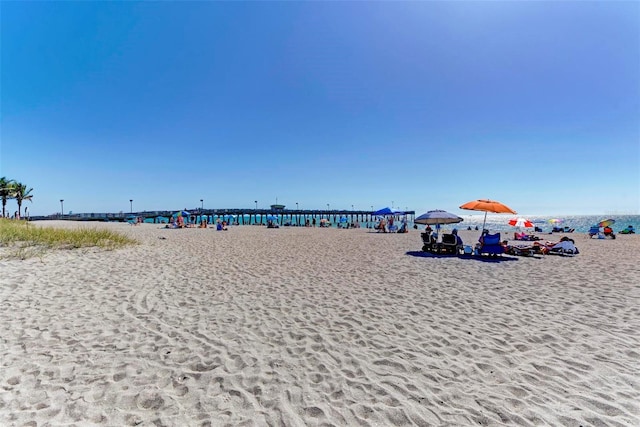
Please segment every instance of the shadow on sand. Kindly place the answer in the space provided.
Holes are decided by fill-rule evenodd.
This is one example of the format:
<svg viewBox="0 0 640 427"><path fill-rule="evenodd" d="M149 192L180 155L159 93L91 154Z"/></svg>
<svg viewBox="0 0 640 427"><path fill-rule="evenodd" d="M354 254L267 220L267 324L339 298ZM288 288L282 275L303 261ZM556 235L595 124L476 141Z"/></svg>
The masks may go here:
<svg viewBox="0 0 640 427"><path fill-rule="evenodd" d="M465 255L443 254L436 254L428 252L418 251L409 251L405 254L413 257L430 258L457 258L465 260L470 260L482 262L494 263L498 263L512 261L516 261L519 259L517 257L505 256L498 256L494 257L490 256L477 256Z"/></svg>

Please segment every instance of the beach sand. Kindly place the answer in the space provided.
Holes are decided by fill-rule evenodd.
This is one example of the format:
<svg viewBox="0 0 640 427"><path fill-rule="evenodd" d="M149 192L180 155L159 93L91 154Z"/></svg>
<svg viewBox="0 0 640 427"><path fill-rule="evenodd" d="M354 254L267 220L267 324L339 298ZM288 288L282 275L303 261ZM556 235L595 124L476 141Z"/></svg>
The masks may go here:
<svg viewBox="0 0 640 427"><path fill-rule="evenodd" d="M418 230L405 234L378 234L366 229L336 229L242 226L219 232L212 229L162 230L159 225L104 223L89 226L106 227L136 238L141 244L114 251L94 249L50 251L39 258L0 260L0 426L86 425L107 426L277 426L502 426L640 426L640 235L620 236L615 240L589 240L585 234L572 235L581 253L574 257L547 256L536 258L506 256L500 261L428 256L420 252L422 244ZM87 223L41 222L43 226L86 227ZM478 231L460 231L465 242L476 242Z"/></svg>

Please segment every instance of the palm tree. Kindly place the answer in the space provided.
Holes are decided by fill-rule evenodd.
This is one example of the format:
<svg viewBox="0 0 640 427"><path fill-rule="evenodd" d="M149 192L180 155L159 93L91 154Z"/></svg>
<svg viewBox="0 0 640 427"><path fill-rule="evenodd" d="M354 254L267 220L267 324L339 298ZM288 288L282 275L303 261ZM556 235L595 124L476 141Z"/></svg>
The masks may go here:
<svg viewBox="0 0 640 427"><path fill-rule="evenodd" d="M18 206L18 215L22 216L21 210L22 202L26 200L32 201L33 196L31 193L33 190L33 188L27 188L26 185L19 182L15 182L12 186L13 188L12 197L15 198Z"/></svg>
<svg viewBox="0 0 640 427"><path fill-rule="evenodd" d="M2 203L2 217L5 218L5 210L6 204L8 199L12 198L13 190L13 184L16 182L13 180L7 180L6 177L0 177L0 196Z"/></svg>

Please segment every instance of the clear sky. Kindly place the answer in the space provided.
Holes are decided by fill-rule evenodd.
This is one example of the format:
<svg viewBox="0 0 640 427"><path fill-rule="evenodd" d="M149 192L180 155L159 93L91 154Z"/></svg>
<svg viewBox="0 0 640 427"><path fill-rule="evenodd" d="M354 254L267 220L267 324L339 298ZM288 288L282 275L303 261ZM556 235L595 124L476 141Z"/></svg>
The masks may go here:
<svg viewBox="0 0 640 427"><path fill-rule="evenodd" d="M194 208L204 199L204 208L266 207L276 201L290 208L368 209L389 206L421 212L438 208L462 215L459 205L478 198L498 199L524 215L640 213L640 1L342 2L0 2L1 27L1 111L0 174L33 187L32 215L57 213L63 198L65 212L128 212L133 198L133 211Z"/></svg>

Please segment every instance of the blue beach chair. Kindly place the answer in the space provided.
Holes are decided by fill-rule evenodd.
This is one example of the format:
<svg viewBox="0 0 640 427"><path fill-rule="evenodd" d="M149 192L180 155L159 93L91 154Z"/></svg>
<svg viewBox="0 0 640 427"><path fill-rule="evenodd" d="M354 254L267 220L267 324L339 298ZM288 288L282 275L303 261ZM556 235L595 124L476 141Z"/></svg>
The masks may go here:
<svg viewBox="0 0 640 427"><path fill-rule="evenodd" d="M478 248L478 254L481 255L485 254L494 256L498 255L502 255L504 252L504 248L501 243L501 236L499 232L495 234L484 234L480 239L480 244Z"/></svg>

